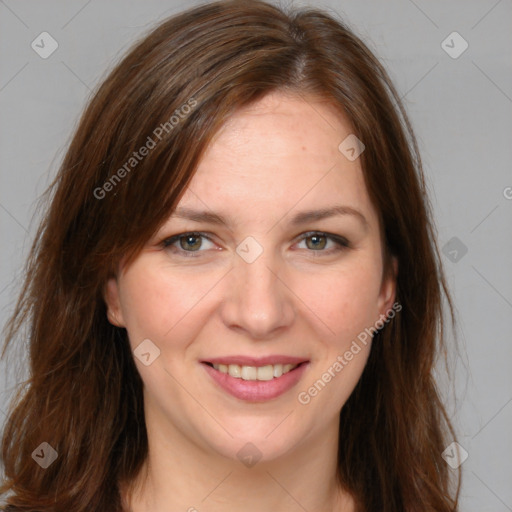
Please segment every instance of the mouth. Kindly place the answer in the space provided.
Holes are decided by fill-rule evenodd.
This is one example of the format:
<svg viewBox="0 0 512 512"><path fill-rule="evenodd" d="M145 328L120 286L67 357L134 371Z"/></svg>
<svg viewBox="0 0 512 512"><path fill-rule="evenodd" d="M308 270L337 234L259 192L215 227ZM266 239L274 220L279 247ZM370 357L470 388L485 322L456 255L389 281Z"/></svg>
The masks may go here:
<svg viewBox="0 0 512 512"><path fill-rule="evenodd" d="M293 388L300 380L304 372L309 365L309 361L304 359L280 357L255 359L251 358L235 358L231 357L200 362L202 366L213 380L218 387L232 396L244 401L261 402L277 398Z"/></svg>

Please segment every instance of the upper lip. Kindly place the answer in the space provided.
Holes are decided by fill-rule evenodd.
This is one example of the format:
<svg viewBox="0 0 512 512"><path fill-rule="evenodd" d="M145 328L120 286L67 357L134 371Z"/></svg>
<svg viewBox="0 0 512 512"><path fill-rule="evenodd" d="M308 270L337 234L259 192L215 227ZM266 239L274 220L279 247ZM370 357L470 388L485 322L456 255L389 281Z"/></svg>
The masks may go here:
<svg viewBox="0 0 512 512"><path fill-rule="evenodd" d="M242 366L256 366L258 367L267 365L284 364L298 364L309 361L306 358L283 355L272 355L261 357L256 357L237 355L233 356L228 356L211 358L202 360L203 363L220 364L227 364L225 365L236 364Z"/></svg>

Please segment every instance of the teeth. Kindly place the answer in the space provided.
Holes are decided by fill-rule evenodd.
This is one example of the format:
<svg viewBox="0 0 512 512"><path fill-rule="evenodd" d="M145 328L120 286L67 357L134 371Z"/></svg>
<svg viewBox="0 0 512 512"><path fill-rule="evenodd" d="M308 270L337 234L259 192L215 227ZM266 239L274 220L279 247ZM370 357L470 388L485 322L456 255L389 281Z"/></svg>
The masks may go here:
<svg viewBox="0 0 512 512"><path fill-rule="evenodd" d="M232 377L241 378L244 380L259 381L268 381L279 377L297 367L297 364L285 364L267 365L259 367L251 366L242 366L234 364L227 365L223 364L213 364L214 368L222 373L228 374Z"/></svg>
<svg viewBox="0 0 512 512"><path fill-rule="evenodd" d="M230 376L237 378L241 378L242 374L241 371L241 367L238 365L221 365L227 369L223 372L225 373L229 373ZM223 371L222 370L219 364L219 371Z"/></svg>
<svg viewBox="0 0 512 512"><path fill-rule="evenodd" d="M273 373L274 369L272 365L268 365L261 367L257 368L257 380L264 381L272 380L274 378Z"/></svg>
<svg viewBox="0 0 512 512"><path fill-rule="evenodd" d="M257 369L256 367L248 366L242 366L241 369L241 378L244 380L257 380Z"/></svg>

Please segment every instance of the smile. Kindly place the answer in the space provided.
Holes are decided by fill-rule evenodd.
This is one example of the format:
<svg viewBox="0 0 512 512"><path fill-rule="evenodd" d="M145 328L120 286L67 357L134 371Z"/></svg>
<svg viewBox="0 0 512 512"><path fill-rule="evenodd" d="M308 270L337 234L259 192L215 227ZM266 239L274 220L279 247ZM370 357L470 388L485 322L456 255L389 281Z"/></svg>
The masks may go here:
<svg viewBox="0 0 512 512"><path fill-rule="evenodd" d="M257 364L256 360L231 362L227 361L202 361L201 365L219 389L241 400L255 402L261 402L277 398L289 391L298 383L309 365L309 361L300 360L295 357L296 361L288 362L276 362L272 364L268 361L262 361L266 364Z"/></svg>

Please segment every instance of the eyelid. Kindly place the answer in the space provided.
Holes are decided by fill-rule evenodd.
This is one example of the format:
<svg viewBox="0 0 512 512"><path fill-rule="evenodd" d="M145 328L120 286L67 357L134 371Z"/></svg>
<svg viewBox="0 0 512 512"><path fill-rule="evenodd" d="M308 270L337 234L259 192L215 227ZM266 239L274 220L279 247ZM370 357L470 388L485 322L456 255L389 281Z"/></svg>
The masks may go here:
<svg viewBox="0 0 512 512"><path fill-rule="evenodd" d="M194 236L201 237L207 240L212 243L215 243L212 238L212 236L208 233L197 231L185 231L165 238L159 245L164 249L172 247L174 243L178 241L182 238L188 236ZM196 257L195 255L199 253L204 252L204 250L192 251L186 251L180 248L176 247L177 252L180 254L185 254L186 257Z"/></svg>
<svg viewBox="0 0 512 512"><path fill-rule="evenodd" d="M302 240L309 237L317 235L318 236L322 236L345 245L349 246L349 241L345 237L328 232L324 231L315 230L302 233L297 237L297 240Z"/></svg>
<svg viewBox="0 0 512 512"><path fill-rule="evenodd" d="M297 242L301 242L306 239L312 236L319 236L324 237L329 240L333 241L336 247L330 249L324 250L308 250L307 252L311 253L315 255L326 255L342 251L346 249L352 248L352 246L348 239L342 236L327 232L321 231L315 230L317 231L309 231L301 234L296 238Z"/></svg>

